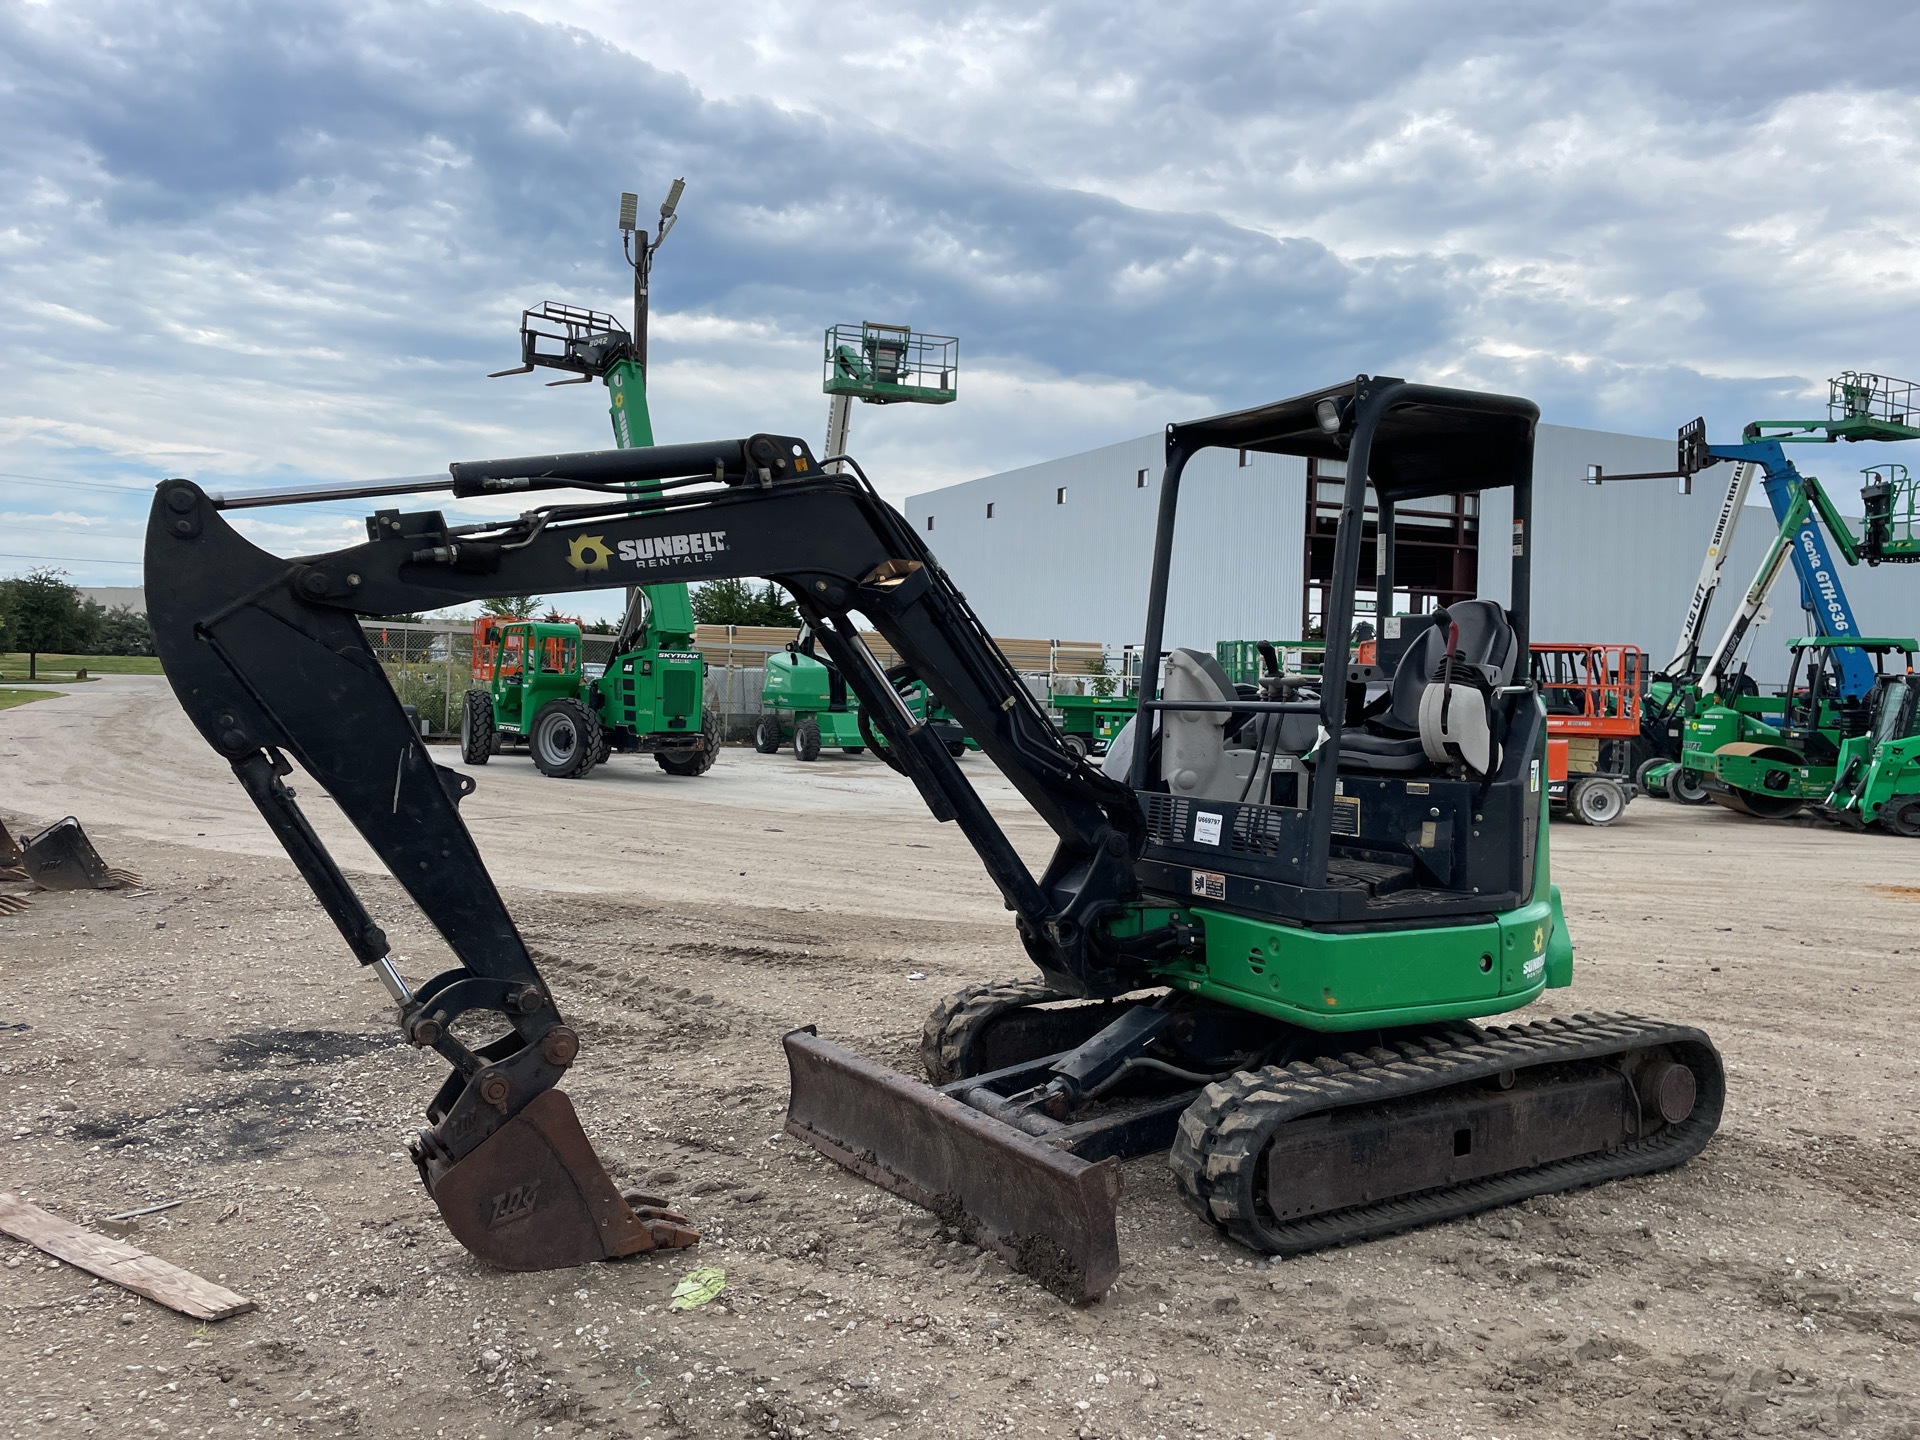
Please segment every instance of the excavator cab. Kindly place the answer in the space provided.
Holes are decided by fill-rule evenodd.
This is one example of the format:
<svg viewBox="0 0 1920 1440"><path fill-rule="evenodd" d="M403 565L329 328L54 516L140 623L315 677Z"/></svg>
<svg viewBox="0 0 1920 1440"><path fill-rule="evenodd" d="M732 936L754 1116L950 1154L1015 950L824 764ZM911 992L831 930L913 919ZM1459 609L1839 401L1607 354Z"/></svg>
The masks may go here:
<svg viewBox="0 0 1920 1440"><path fill-rule="evenodd" d="M1158 744L1129 747L1127 778L1148 820L1142 882L1189 896L1221 892L1269 924L1352 924L1514 910L1534 903L1546 718L1525 672L1529 600L1532 432L1537 412L1529 402L1373 380L1169 429L1147 621L1147 654L1161 645L1182 483L1189 463L1210 448L1282 454L1345 464L1347 479L1325 627L1329 640L1314 698L1243 699L1194 651L1170 651L1163 694L1140 707L1159 721ZM1421 616L1394 616L1393 514L1400 503L1505 488L1513 494L1514 544L1505 602L1473 598ZM1364 663L1351 642L1362 558L1360 517L1371 491L1385 538L1372 598L1381 631ZM1355 1002L1305 978L1284 1003L1312 1014L1355 1018ZM1502 962L1466 986L1484 997L1537 986ZM1435 976L1436 993L1397 996L1395 1008L1439 1001L1457 982ZM1565 929L1543 911L1549 930Z"/></svg>

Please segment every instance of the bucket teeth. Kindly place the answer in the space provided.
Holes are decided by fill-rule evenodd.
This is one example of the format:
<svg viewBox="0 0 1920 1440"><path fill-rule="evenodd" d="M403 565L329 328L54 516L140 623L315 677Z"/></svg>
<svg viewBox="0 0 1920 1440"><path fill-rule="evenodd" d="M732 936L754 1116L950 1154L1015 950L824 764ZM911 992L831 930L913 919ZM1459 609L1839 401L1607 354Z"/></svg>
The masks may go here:
<svg viewBox="0 0 1920 1440"><path fill-rule="evenodd" d="M27 879L47 890L61 890L138 888L143 882L138 874L106 865L76 819L70 816L29 837L17 848L18 864ZM3 852L10 841L0 844L0 864L4 864Z"/></svg>
<svg viewBox="0 0 1920 1440"><path fill-rule="evenodd" d="M430 1142L416 1153L429 1191L456 1239L477 1256L506 1271L537 1271L571 1267L661 1249L685 1248L701 1238L686 1216L647 1196L637 1208L615 1186L590 1145L567 1095L548 1089L471 1151L452 1163L434 1158Z"/></svg>

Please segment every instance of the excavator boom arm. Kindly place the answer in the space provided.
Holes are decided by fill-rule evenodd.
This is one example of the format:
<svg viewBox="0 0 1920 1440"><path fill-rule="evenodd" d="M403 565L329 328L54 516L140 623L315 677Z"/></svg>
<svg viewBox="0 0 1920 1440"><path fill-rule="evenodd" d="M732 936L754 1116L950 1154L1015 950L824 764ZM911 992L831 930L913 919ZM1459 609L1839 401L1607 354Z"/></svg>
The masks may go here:
<svg viewBox="0 0 1920 1440"><path fill-rule="evenodd" d="M1017 917L1026 950L1058 990L1081 996L1114 996L1140 983L1140 964L1102 946L1102 918L1138 894L1131 863L1143 844L1143 823L1130 791L1077 760L910 527L856 474L824 475L802 441L766 438L452 466L456 495L583 488L611 498L546 506L497 524L450 526L440 512L381 511L369 518L367 544L291 561L259 549L227 524L217 500L183 479L160 485L148 529L146 575L156 647L185 712L232 768L363 964L376 967L401 1008L402 1032L452 1065L415 1156L455 1235L498 1264L534 1269L681 1242L690 1234L671 1212L627 1212L555 1087L578 1049L456 809L473 780L435 762L411 724L363 634L359 618L434 608L495 596L764 575L787 587L936 818L958 822ZM287 778L294 762L322 786L451 947L460 965L411 991L390 957L385 936L300 810ZM850 619L857 612L882 634L1061 838L1053 863L1036 879L936 736L910 713ZM571 1212L508 1242L500 1233L561 1191ZM454 1021L475 1012L497 1016L505 1031L479 1047L456 1038ZM537 1151L543 1179L528 1179L524 1156ZM637 497L622 486L660 481L655 492Z"/></svg>

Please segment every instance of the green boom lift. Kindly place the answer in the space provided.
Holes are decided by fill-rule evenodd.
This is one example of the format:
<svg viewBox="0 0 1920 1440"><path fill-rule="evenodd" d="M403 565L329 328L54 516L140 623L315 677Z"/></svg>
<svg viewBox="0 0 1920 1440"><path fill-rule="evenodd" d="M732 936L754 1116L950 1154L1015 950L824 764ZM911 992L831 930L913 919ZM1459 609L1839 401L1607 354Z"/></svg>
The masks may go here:
<svg viewBox="0 0 1920 1440"><path fill-rule="evenodd" d="M754 748L761 754L774 754L790 738L796 758L805 762L816 761L824 748L834 748L855 757L872 748L884 755L884 743L876 747L871 724L837 664L821 652L810 627L803 627L798 638L784 649L767 656L761 714L754 733ZM931 717L933 730L956 759L967 751L964 732L931 701L924 684L913 680L896 685L907 710L917 722Z"/></svg>
<svg viewBox="0 0 1920 1440"><path fill-rule="evenodd" d="M914 332L908 326L868 321L827 327L823 349L823 392L831 396L824 467L835 474L845 468L853 400L879 405L906 403L945 405L957 399L958 338ZM809 627L791 645L767 658L761 698L762 713L754 734L755 750L770 755L790 738L797 758L811 763L828 747L856 757L875 745L858 700L831 659L819 653ZM941 739L956 758L966 750L964 733L935 707L932 716ZM928 718L929 700L922 686L908 685L901 696L916 718Z"/></svg>
<svg viewBox="0 0 1920 1440"><path fill-rule="evenodd" d="M462 728L463 757L480 764L503 743L525 743L543 773L560 778L580 778L615 752L652 753L662 770L681 776L701 775L715 763L722 740L718 718L704 706L705 662L693 648L695 626L688 585L675 583L629 587L625 614L602 674L591 676L584 662L584 638L577 626L504 627L490 633L492 685L467 691ZM550 301L522 313L522 364L489 378L554 367L575 376L552 385L605 381L616 445L623 450L654 445L646 390L648 307L652 258L672 226L685 181L676 178L662 207L655 237L637 229L637 195L622 194L620 217L623 245L635 277L632 332L608 314ZM568 562L581 576L608 571L617 554L596 535L583 532L569 545ZM675 554L621 555L616 558L644 569L675 563ZM659 494L657 485L626 485L633 495ZM517 665L509 647L525 649Z"/></svg>

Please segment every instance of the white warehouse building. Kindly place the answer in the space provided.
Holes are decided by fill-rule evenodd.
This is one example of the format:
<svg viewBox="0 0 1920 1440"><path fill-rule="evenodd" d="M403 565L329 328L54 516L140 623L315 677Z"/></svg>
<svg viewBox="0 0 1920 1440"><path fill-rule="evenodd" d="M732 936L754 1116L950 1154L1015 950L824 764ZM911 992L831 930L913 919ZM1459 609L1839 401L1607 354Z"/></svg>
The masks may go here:
<svg viewBox="0 0 1920 1440"><path fill-rule="evenodd" d="M903 510L994 634L1138 644L1143 627L1165 441L1155 434L908 497ZM1536 642L1613 642L1639 645L1657 668L1671 655L1732 470L1723 464L1696 475L1691 495L1671 481L1586 482L1590 464L1614 474L1664 471L1674 466L1675 441L1541 424L1535 447L1532 637ZM1343 470L1293 457L1213 449L1190 461L1182 482L1164 643L1211 649L1219 639L1296 639L1320 612ZM1479 497L1419 502L1396 513L1396 609L1417 611L1470 595L1507 599L1510 493L1496 490ZM1903 566L1842 568L1842 580L1864 635L1914 635L1920 624L1920 570ZM1706 627L1705 648L1712 648L1778 530L1756 476ZM1772 592L1773 616L1747 646L1751 674L1764 685L1786 680L1786 640L1807 629L1790 569ZM1857 471L1878 447L1806 447L1791 452L1803 471L1819 475L1841 510L1858 517Z"/></svg>

